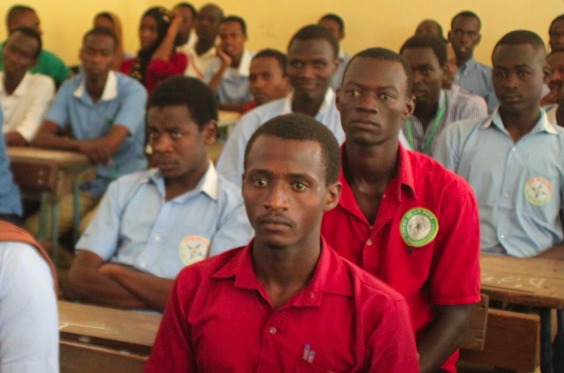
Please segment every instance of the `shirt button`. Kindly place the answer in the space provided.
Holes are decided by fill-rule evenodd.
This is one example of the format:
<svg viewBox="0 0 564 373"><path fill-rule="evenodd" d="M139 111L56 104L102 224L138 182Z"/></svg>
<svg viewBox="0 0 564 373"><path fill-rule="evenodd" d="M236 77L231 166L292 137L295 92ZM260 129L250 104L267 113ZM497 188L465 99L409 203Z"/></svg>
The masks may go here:
<svg viewBox="0 0 564 373"><path fill-rule="evenodd" d="M274 327L270 327L269 329L269 333L272 335L275 335L277 331L278 330Z"/></svg>
<svg viewBox="0 0 564 373"><path fill-rule="evenodd" d="M141 262L140 265L141 268L145 268L146 267L146 263L145 262Z"/></svg>
<svg viewBox="0 0 564 373"><path fill-rule="evenodd" d="M370 246L371 244L372 246L373 242L371 239L368 239L366 243L366 244Z"/></svg>
<svg viewBox="0 0 564 373"><path fill-rule="evenodd" d="M505 237L503 234L499 237L502 239L506 238Z"/></svg>
<svg viewBox="0 0 564 373"><path fill-rule="evenodd" d="M512 152L515 152L516 150L516 149L514 146L512 149Z"/></svg>
<svg viewBox="0 0 564 373"><path fill-rule="evenodd" d="M160 241L160 236L158 235L156 236L155 237L155 241Z"/></svg>
<svg viewBox="0 0 564 373"><path fill-rule="evenodd" d="M504 196L505 198L509 198L510 194L509 196L509 193L505 193Z"/></svg>

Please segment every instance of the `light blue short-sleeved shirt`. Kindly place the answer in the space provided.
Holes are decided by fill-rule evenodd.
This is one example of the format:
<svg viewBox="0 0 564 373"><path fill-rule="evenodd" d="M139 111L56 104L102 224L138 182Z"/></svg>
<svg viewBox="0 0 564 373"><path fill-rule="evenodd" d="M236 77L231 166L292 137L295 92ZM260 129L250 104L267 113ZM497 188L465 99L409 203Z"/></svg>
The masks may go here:
<svg viewBox="0 0 564 373"><path fill-rule="evenodd" d="M256 108L247 113L238 121L228 139L217 162L217 168L219 173L232 182L240 186L242 184L243 164L244 153L247 143L254 132L263 124L267 121L279 115L288 114L292 112L292 102L293 98L290 94L290 96L267 103ZM340 145L343 143L345 138L344 132L341 126L340 115L335 103L335 95L332 89L328 89L321 107L315 118L318 121L325 125L335 136Z"/></svg>
<svg viewBox="0 0 564 373"><path fill-rule="evenodd" d="M445 130L439 140L435 156L445 166L463 177L472 185L479 203L481 227L481 248L487 252L501 246L507 254L519 257L531 257L563 241L563 236L560 213L564 196L564 130L550 123L543 109L541 115L534 128L516 143L507 131L498 112L485 119L479 120L468 120L454 123Z"/></svg>
<svg viewBox="0 0 564 373"><path fill-rule="evenodd" d="M246 245L253 236L253 231L248 220L243 203L240 189L217 174L211 162L205 175L194 189L169 201L165 200L164 180L159 171L154 169L125 176L112 183L101 201L96 215L79 241L76 246L79 250L87 250L95 253L105 260L131 266L141 271L147 272L159 277L173 279L181 269L185 266L236 247Z"/></svg>
<svg viewBox="0 0 564 373"><path fill-rule="evenodd" d="M137 81L120 73L111 71L108 76L102 97L98 102L94 103L86 91L84 83L84 76L80 74L64 82L57 94L51 108L44 119L54 122L63 128L70 128L74 138L81 140L98 138L107 135L110 131L112 126L118 124L126 127L129 131L129 135L114 156L109 166L97 166L97 179L84 185L83 189L90 192L95 196L101 196L111 180L123 175L146 168L146 160L144 154L144 142L145 134L144 125L147 94L145 88Z"/></svg>
<svg viewBox="0 0 564 373"><path fill-rule="evenodd" d="M27 244L18 242L0 242L0 373L59 373L59 343L58 316L54 281L49 267L45 260L38 254L35 248Z"/></svg>
<svg viewBox="0 0 564 373"><path fill-rule="evenodd" d="M333 75L331 81L331 86L335 91L341 87L343 75L346 68L352 56L343 51L345 50L340 46L338 56L339 65L337 69Z"/></svg>
<svg viewBox="0 0 564 373"><path fill-rule="evenodd" d="M0 110L0 214L5 214L9 215L13 214L21 216L23 214L19 189L13 180L13 177L10 168L10 162L7 154L5 138L1 128L3 124L3 115L1 107Z"/></svg>
<svg viewBox="0 0 564 373"><path fill-rule="evenodd" d="M472 93L483 97L487 103L489 112L492 113L499 106L499 102L495 93L492 82L492 69L489 67L478 62L472 58L463 65L458 68L454 83L466 90Z"/></svg>
<svg viewBox="0 0 564 373"><path fill-rule="evenodd" d="M224 71L221 83L218 88L217 94L218 100L220 104L232 104L252 101L252 96L249 87L249 71L251 62L254 54L245 49L242 55L240 63L238 68L229 67ZM211 80L220 66L221 60L217 56L213 63L207 64L207 69L204 73L203 79L207 84Z"/></svg>

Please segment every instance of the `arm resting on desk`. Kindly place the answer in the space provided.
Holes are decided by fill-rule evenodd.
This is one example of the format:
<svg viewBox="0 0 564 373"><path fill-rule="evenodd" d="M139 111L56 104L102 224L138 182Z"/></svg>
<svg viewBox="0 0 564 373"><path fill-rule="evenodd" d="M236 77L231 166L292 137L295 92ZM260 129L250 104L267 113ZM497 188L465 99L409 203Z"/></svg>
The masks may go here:
<svg viewBox="0 0 564 373"><path fill-rule="evenodd" d="M96 254L86 250L79 250L71 266L69 274L69 290L71 297L88 302L114 306L125 308L148 308L148 306L125 288L109 277L100 272L99 269L105 262L101 257Z"/></svg>
<svg viewBox="0 0 564 373"><path fill-rule="evenodd" d="M146 273L138 271L136 269L115 263L107 263L100 268L100 271L117 282L145 303L151 308L163 312L174 283L174 280L162 278Z"/></svg>
<svg viewBox="0 0 564 373"><path fill-rule="evenodd" d="M5 136L6 144L9 146L27 146L28 144L27 140L18 132L16 131L11 131L4 134Z"/></svg>
<svg viewBox="0 0 564 373"><path fill-rule="evenodd" d="M564 242L563 244L557 245L547 249L536 256L535 255L536 258L551 259L560 260L564 260Z"/></svg>
<svg viewBox="0 0 564 373"><path fill-rule="evenodd" d="M109 133L102 137L86 140L80 140L72 139L58 135L59 127L56 123L46 120L42 125L32 143L34 145L39 147L80 152L88 157L93 163L106 165L110 162L111 158L119 149L121 145L129 135L129 130L124 126L118 124L114 124Z"/></svg>
<svg viewBox="0 0 564 373"><path fill-rule="evenodd" d="M436 316L432 323L427 329L424 337L417 341L418 349L420 357L420 363L421 373L436 372L454 351L459 348L462 343L471 315L472 305L456 305L452 306L436 305Z"/></svg>

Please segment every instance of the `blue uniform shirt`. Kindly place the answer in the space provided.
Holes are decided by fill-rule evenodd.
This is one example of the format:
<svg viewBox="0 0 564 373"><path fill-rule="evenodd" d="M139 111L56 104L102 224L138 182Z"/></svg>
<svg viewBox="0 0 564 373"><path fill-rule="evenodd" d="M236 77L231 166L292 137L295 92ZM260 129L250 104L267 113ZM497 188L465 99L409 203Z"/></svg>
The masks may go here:
<svg viewBox="0 0 564 373"><path fill-rule="evenodd" d="M10 163L7 155L5 139L2 129L3 121L3 115L0 107L0 214L5 214L9 215L13 214L21 216L23 212L21 202L19 189L14 182L10 168Z"/></svg>
<svg viewBox="0 0 564 373"><path fill-rule="evenodd" d="M478 62L472 58L463 65L458 68L456 77L454 83L466 90L472 93L483 97L488 106L488 112L492 113L499 105L499 102L493 88L492 79L492 69L489 67Z"/></svg>

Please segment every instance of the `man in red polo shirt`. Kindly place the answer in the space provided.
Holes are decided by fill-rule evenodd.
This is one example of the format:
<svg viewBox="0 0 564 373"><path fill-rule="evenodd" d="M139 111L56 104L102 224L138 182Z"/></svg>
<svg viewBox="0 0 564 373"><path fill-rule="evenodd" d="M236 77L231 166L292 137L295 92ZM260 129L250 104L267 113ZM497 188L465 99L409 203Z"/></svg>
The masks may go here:
<svg viewBox="0 0 564 373"><path fill-rule="evenodd" d="M248 246L229 251L185 268L177 278L146 368L145 372L303 372L309 371L410 373L419 371L414 337L406 300L385 284L339 256L320 237L322 214L336 205L339 198L339 146L329 129L305 114L289 114L274 118L260 127L250 139L246 148L242 191L248 215L257 235Z"/></svg>
<svg viewBox="0 0 564 373"><path fill-rule="evenodd" d="M414 112L414 102L411 94L412 74L407 60L393 52L382 48L364 50L353 58L345 71L342 88L337 92L337 105L347 140L342 149L342 168L339 180L343 186L338 206L324 215L321 234L341 255L359 265L405 296L409 304L415 329L422 372L456 372L457 349L460 344L469 319L472 304L480 300L479 253L479 225L477 204L470 186L461 178L452 173L427 156L404 149L397 141L402 122Z"/></svg>

